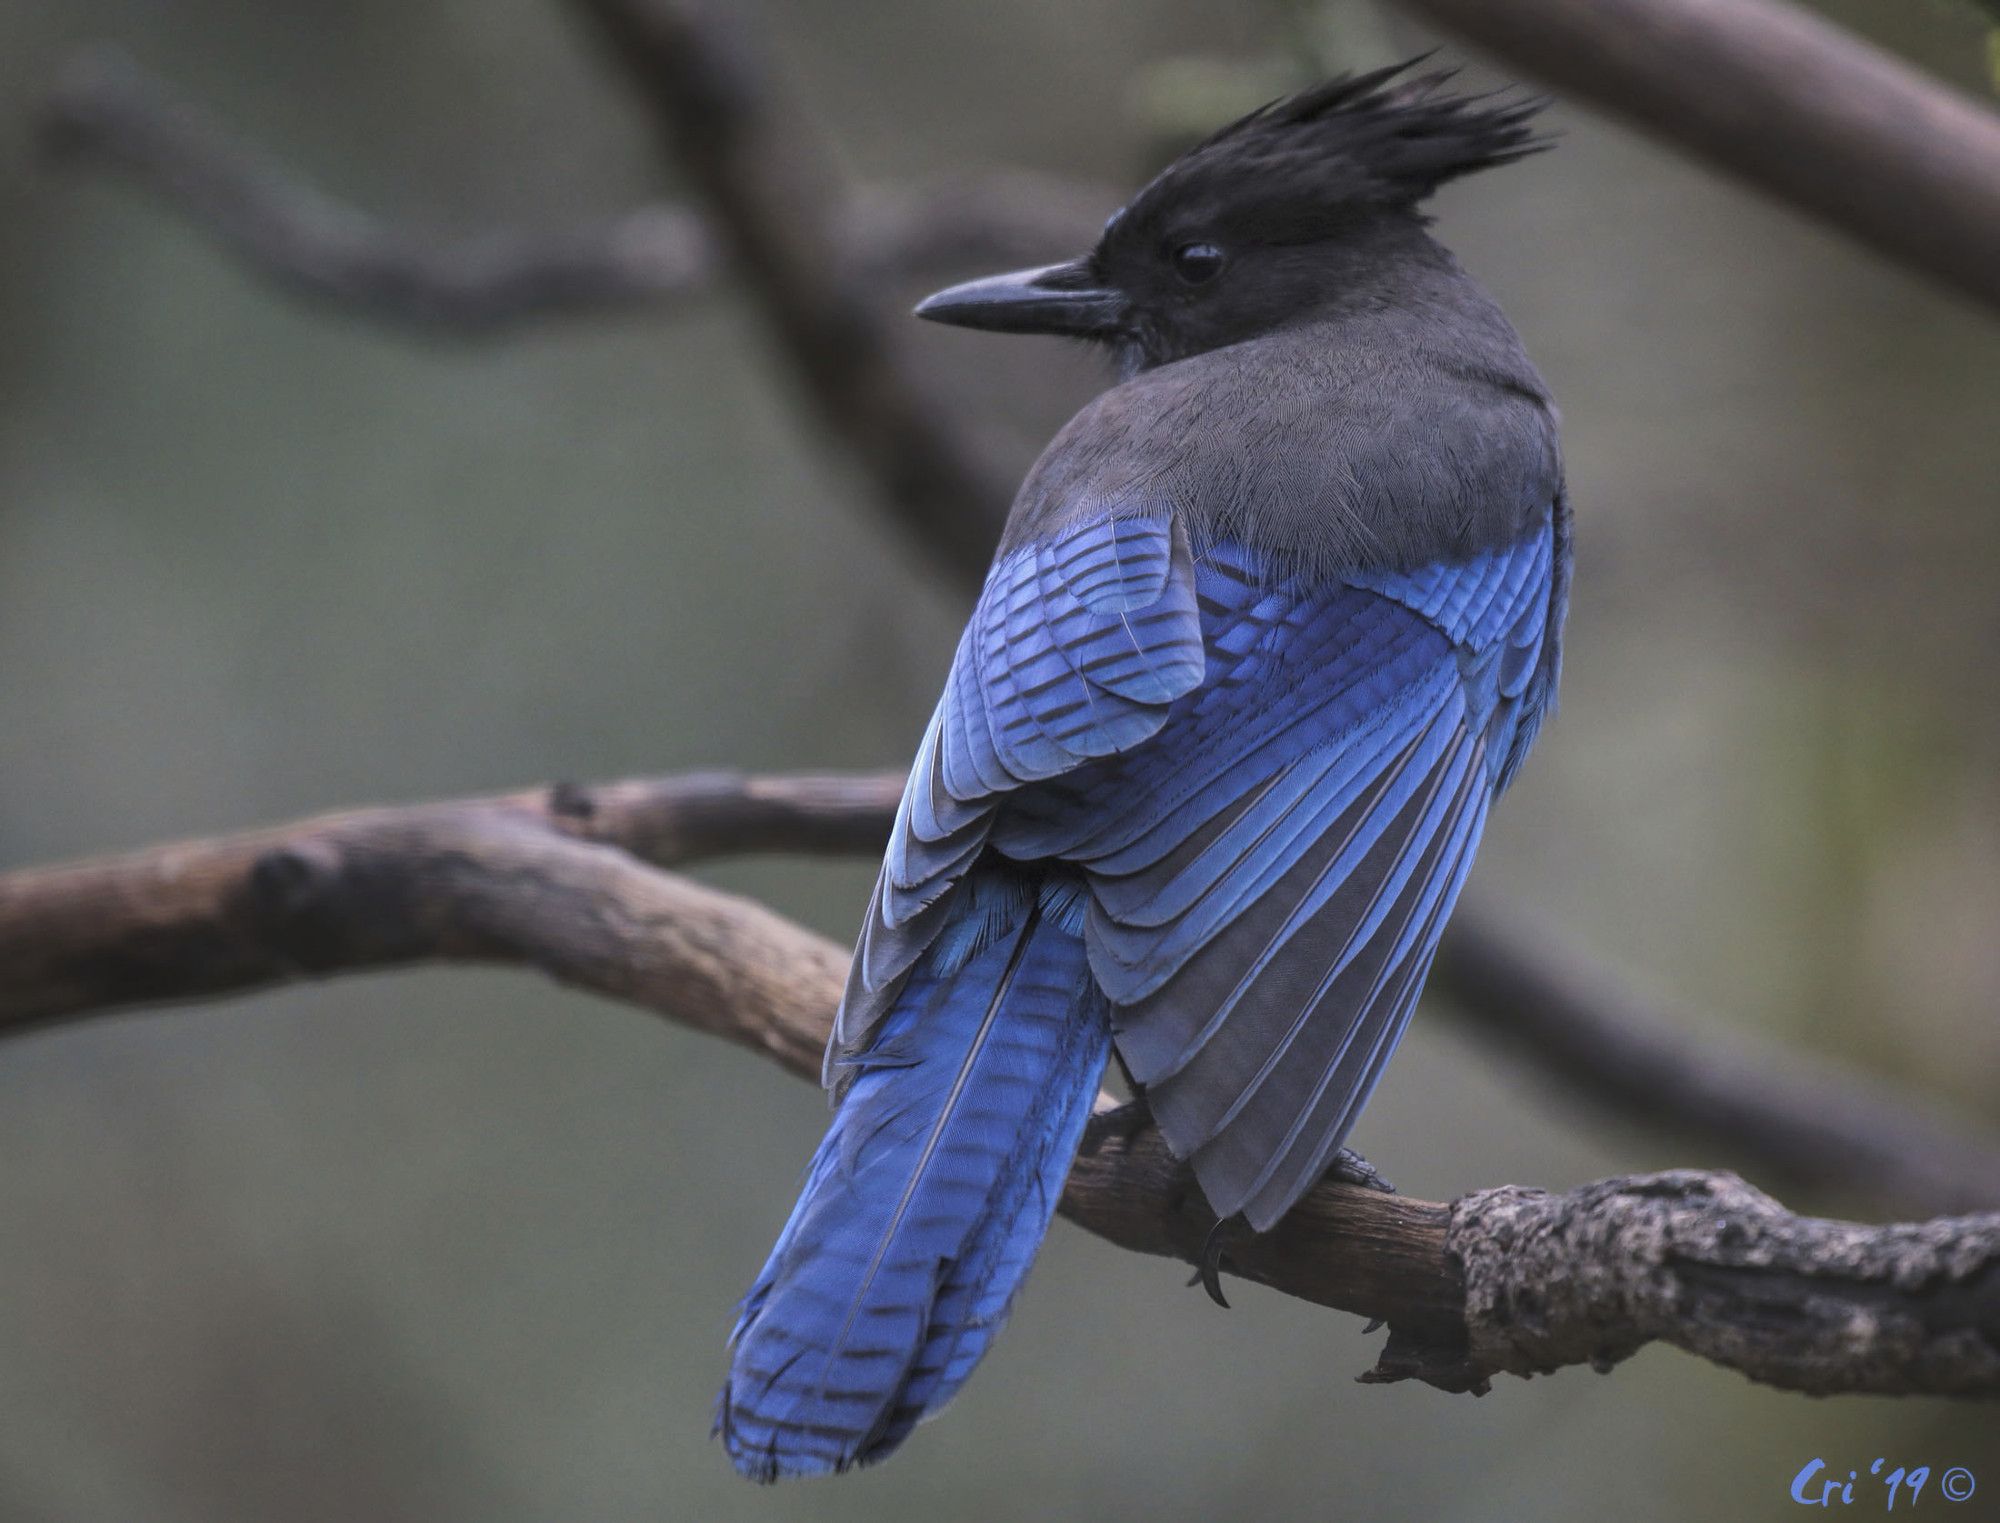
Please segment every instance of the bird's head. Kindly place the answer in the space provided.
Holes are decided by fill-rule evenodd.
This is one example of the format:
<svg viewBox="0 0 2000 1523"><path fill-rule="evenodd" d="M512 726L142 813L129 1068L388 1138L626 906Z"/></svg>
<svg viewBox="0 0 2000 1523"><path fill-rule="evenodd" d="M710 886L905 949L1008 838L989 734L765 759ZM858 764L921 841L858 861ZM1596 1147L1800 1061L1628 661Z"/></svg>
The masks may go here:
<svg viewBox="0 0 2000 1523"><path fill-rule="evenodd" d="M1449 72L1410 76L1413 61L1361 75L1344 76L1269 104L1222 128L1174 161L1108 221L1095 249L1076 260L955 285L918 305L916 315L938 322L1003 332L1065 334L1109 345L1129 372L1215 349L1308 319L1334 302L1393 300L1395 262L1426 246L1420 204L1445 181L1531 154L1548 145L1529 126L1540 100L1444 94Z"/></svg>

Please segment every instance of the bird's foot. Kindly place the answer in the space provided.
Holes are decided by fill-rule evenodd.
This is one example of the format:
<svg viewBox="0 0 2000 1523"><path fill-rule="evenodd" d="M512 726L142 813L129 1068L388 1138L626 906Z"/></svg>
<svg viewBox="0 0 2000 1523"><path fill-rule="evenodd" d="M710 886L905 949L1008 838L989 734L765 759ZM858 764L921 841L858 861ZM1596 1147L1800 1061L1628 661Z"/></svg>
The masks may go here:
<svg viewBox="0 0 2000 1523"><path fill-rule="evenodd" d="M1385 1193L1397 1193L1394 1186L1370 1163L1358 1153L1343 1147L1337 1153L1327 1170L1326 1177L1341 1182Z"/></svg>
<svg viewBox="0 0 2000 1523"><path fill-rule="evenodd" d="M1216 1220L1207 1234L1197 1262L1196 1272L1188 1281L1189 1287L1200 1285L1217 1305L1226 1309L1230 1306L1220 1284L1228 1236L1243 1221L1239 1215ZM1384 1193L1396 1193L1395 1188L1374 1166L1356 1152L1342 1147L1326 1170L1326 1178ZM1092 1121L1124 1118L1119 1114L1130 1106L1107 1112Z"/></svg>
<svg viewBox="0 0 2000 1523"><path fill-rule="evenodd" d="M1204 1241L1195 1274L1187 1281L1190 1287L1200 1285L1218 1306L1229 1310L1229 1304L1223 1293L1220 1278L1227 1232L1240 1218L1231 1217L1217 1220Z"/></svg>

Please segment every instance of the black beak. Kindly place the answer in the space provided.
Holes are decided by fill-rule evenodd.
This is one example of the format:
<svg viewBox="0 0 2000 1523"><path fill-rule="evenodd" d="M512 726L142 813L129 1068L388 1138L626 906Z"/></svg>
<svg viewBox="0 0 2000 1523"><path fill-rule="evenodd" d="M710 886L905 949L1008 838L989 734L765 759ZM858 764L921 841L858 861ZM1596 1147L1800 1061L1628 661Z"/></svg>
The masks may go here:
<svg viewBox="0 0 2000 1523"><path fill-rule="evenodd" d="M1007 333L1043 333L1102 338L1118 332L1129 308L1123 294L1098 282L1086 258L1059 264L971 281L933 294L914 309L917 317L957 326Z"/></svg>

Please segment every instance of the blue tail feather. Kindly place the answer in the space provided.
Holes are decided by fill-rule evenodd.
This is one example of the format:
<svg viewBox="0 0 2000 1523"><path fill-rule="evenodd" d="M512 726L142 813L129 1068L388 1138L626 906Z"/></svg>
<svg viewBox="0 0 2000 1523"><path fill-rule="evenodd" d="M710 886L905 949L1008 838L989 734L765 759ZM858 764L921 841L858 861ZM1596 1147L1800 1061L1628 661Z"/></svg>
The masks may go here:
<svg viewBox="0 0 2000 1523"><path fill-rule="evenodd" d="M738 1470L755 1479L836 1471L880 1458L954 1394L997 1331L1047 1229L1108 1057L1109 1011L1088 976L1077 887L980 871L968 882L952 926L918 965L870 1044L850 1065L854 1074L783 1233L741 1309L716 1426Z"/></svg>

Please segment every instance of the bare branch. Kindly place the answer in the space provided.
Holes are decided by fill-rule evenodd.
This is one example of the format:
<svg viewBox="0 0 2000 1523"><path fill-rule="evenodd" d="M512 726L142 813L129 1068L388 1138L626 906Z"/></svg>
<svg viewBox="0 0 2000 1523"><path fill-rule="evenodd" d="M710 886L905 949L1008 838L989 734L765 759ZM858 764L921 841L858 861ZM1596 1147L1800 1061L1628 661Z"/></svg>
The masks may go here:
<svg viewBox="0 0 2000 1523"><path fill-rule="evenodd" d="M1415 1379L1447 1391L1485 1393L1494 1374L1532 1375L1582 1363L1604 1371L1652 1341L1666 1342L1772 1386L1819 1395L1870 1393L2000 1397L2000 1213L1873 1227L1793 1215L1734 1175L1683 1170L1602 1180L1561 1194L1508 1185L1437 1205L1331 1183L1317 1185L1269 1234L1232 1236L1224 1258L1227 1270L1290 1295L1388 1321L1391 1334L1366 1382ZM1146 1127L1132 1139L1080 1155L1061 1206L1065 1214L1122 1247L1197 1262L1212 1222L1192 1181L1172 1161L1156 1131Z"/></svg>
<svg viewBox="0 0 2000 1523"><path fill-rule="evenodd" d="M226 994L327 971L460 956L527 962L566 982L666 1010L658 999L627 989L604 970L643 962L644 941L620 942L614 955L579 957L577 935L555 920L458 923L447 937L426 907L468 859L453 843L471 839L490 854L508 842L553 836L665 867L754 852L875 853L885 840L901 788L894 774L758 776L714 773L537 790L483 799L336 814L268 831L167 846L91 863L0 874L0 1033L138 1004ZM1598 972L1514 929L1502 934L1469 905L1453 926L1433 981L1449 1012L1566 1082L1566 1094L1615 1116L1725 1139L1734 1156L1778 1178L1903 1212L1930 1214L1985 1208L2000 1202L2000 1143L1932 1119L1914 1098L1746 1040L1691 1039L1681 1021ZM339 882L372 884L367 865L386 858L391 878L417 889L372 888L369 913L343 907L337 936L322 940L325 862L351 864ZM587 853L551 859L603 876L607 891L631 892L630 871ZM615 922L629 933L644 915L621 911Z"/></svg>
<svg viewBox="0 0 2000 1523"><path fill-rule="evenodd" d="M1471 905L1462 906L1446 936L1431 984L1482 1037L1523 1056L1575 1095L1617 1120L1665 1128L1726 1148L1731 1158L1779 1179L1902 1211L1949 1213L2000 1207L2000 1142L1939 1120L1914 1097L1803 1052L1716 1033L1717 1022L1680 1013L1572 951Z"/></svg>
<svg viewBox="0 0 2000 1523"><path fill-rule="evenodd" d="M73 67L46 104L42 135L53 154L106 162L179 208L245 263L294 292L383 319L445 331L480 332L547 315L614 309L696 293L712 283L722 260L703 219L671 205L645 208L600 224L540 235L490 233L455 243L430 242L397 233L352 208L324 197L238 142L121 58L102 54Z"/></svg>
<svg viewBox="0 0 2000 1523"><path fill-rule="evenodd" d="M323 194L237 139L122 56L98 53L73 64L44 105L41 136L52 157L107 166L163 200L254 272L303 297L439 336L489 336L540 320L665 305L709 291L726 273L724 256L704 216L666 203L595 223L539 234L494 232L442 242L397 230ZM904 278L981 259L1026 263L1089 240L1110 193L1023 172L1005 172L864 192L848 209L836 255L856 280L879 289Z"/></svg>
<svg viewBox="0 0 2000 1523"><path fill-rule="evenodd" d="M670 862L732 849L842 852L880 848L885 784L878 778L746 778L709 774L585 789L569 785L489 798L342 812L277 828L157 847L119 857L0 875L0 1034L144 1004L219 996L325 974L427 961L494 961L527 964L562 982L702 1023L678 1011L675 972L696 965L686 938L727 940L712 920L755 921L754 906L724 913L690 883L646 868L636 851ZM790 984L761 988L755 978L830 974L836 1002L846 953L791 941L775 969L744 971L732 995L764 1010L749 1026L764 1045L784 1023L770 1012L807 1007ZM818 1026L786 1038L792 1067L818 1072ZM767 916L749 929L775 944L784 923Z"/></svg>
<svg viewBox="0 0 2000 1523"><path fill-rule="evenodd" d="M2000 117L1800 7L1766 0L1404 0L1405 7L1567 95L1592 103L1991 307L2000 305Z"/></svg>
<svg viewBox="0 0 2000 1523"><path fill-rule="evenodd" d="M899 527L962 581L983 575L1013 491L942 410L843 261L828 256L851 212L836 164L803 123L771 91L747 41L724 18L689 0L573 0L657 119L665 148L698 188L763 314L828 429L852 450L879 488L877 495Z"/></svg>
<svg viewBox="0 0 2000 1523"><path fill-rule="evenodd" d="M613 841L669 858L745 846L844 851L877 839L895 784L883 778L739 779L717 775L587 790L569 787L457 803L354 811L283 828L0 878L0 1032L139 1002L216 995L289 980L429 961L485 961L533 967L562 982L629 1002L762 1053L801 1076L814 1076L848 961L844 950L748 901L646 865ZM1369 1380L1420 1379L1449 1391L1482 1390L1492 1375L1614 1361L1659 1338L1778 1386L1808 1391L2000 1395L2000 1215L1873 1228L1794 1217L1729 1175L1674 1174L1606 1181L1558 1196L1507 1186L1442 1205L1323 1183L1273 1233L1228 1239L1227 1269L1290 1295L1390 1321L1391 1338ZM1174 1161L1138 1106L1103 1110L1093 1123L1061 1205L1066 1215L1122 1247L1197 1262L1213 1222L1188 1171Z"/></svg>
<svg viewBox="0 0 2000 1523"><path fill-rule="evenodd" d="M932 389L903 356L867 292L885 276L959 258L974 247L1034 257L1073 246L1105 204L1089 190L1018 173L951 182L930 191L849 195L825 151L795 115L770 100L744 46L719 20L674 0L575 0L653 109L672 158L702 191L720 234L826 424L872 475L884 506L911 538L961 580L977 581L997 536L1012 489L935 403ZM564 307L680 294L707 273L713 257L701 221L671 207L641 214L620 235L630 245L659 233L662 217L687 238L686 264L635 272L591 233L558 242L551 290L534 290L525 276L548 245L522 251L512 284L496 293L463 267L479 246L421 251L284 180L130 76L100 75L75 83L57 100L57 135L106 153L179 201L252 262L316 294L375 300L396 315L492 322ZM579 264L592 272L582 291L567 281ZM470 278L483 299L468 303L458 290Z"/></svg>
<svg viewBox="0 0 2000 1523"><path fill-rule="evenodd" d="M537 814L544 811L565 830L594 841L617 846L658 867L682 866L724 856L766 853L877 856L885 845L902 790L901 775L886 773L750 775L719 771L614 782L587 787L571 784L506 796L494 803Z"/></svg>

